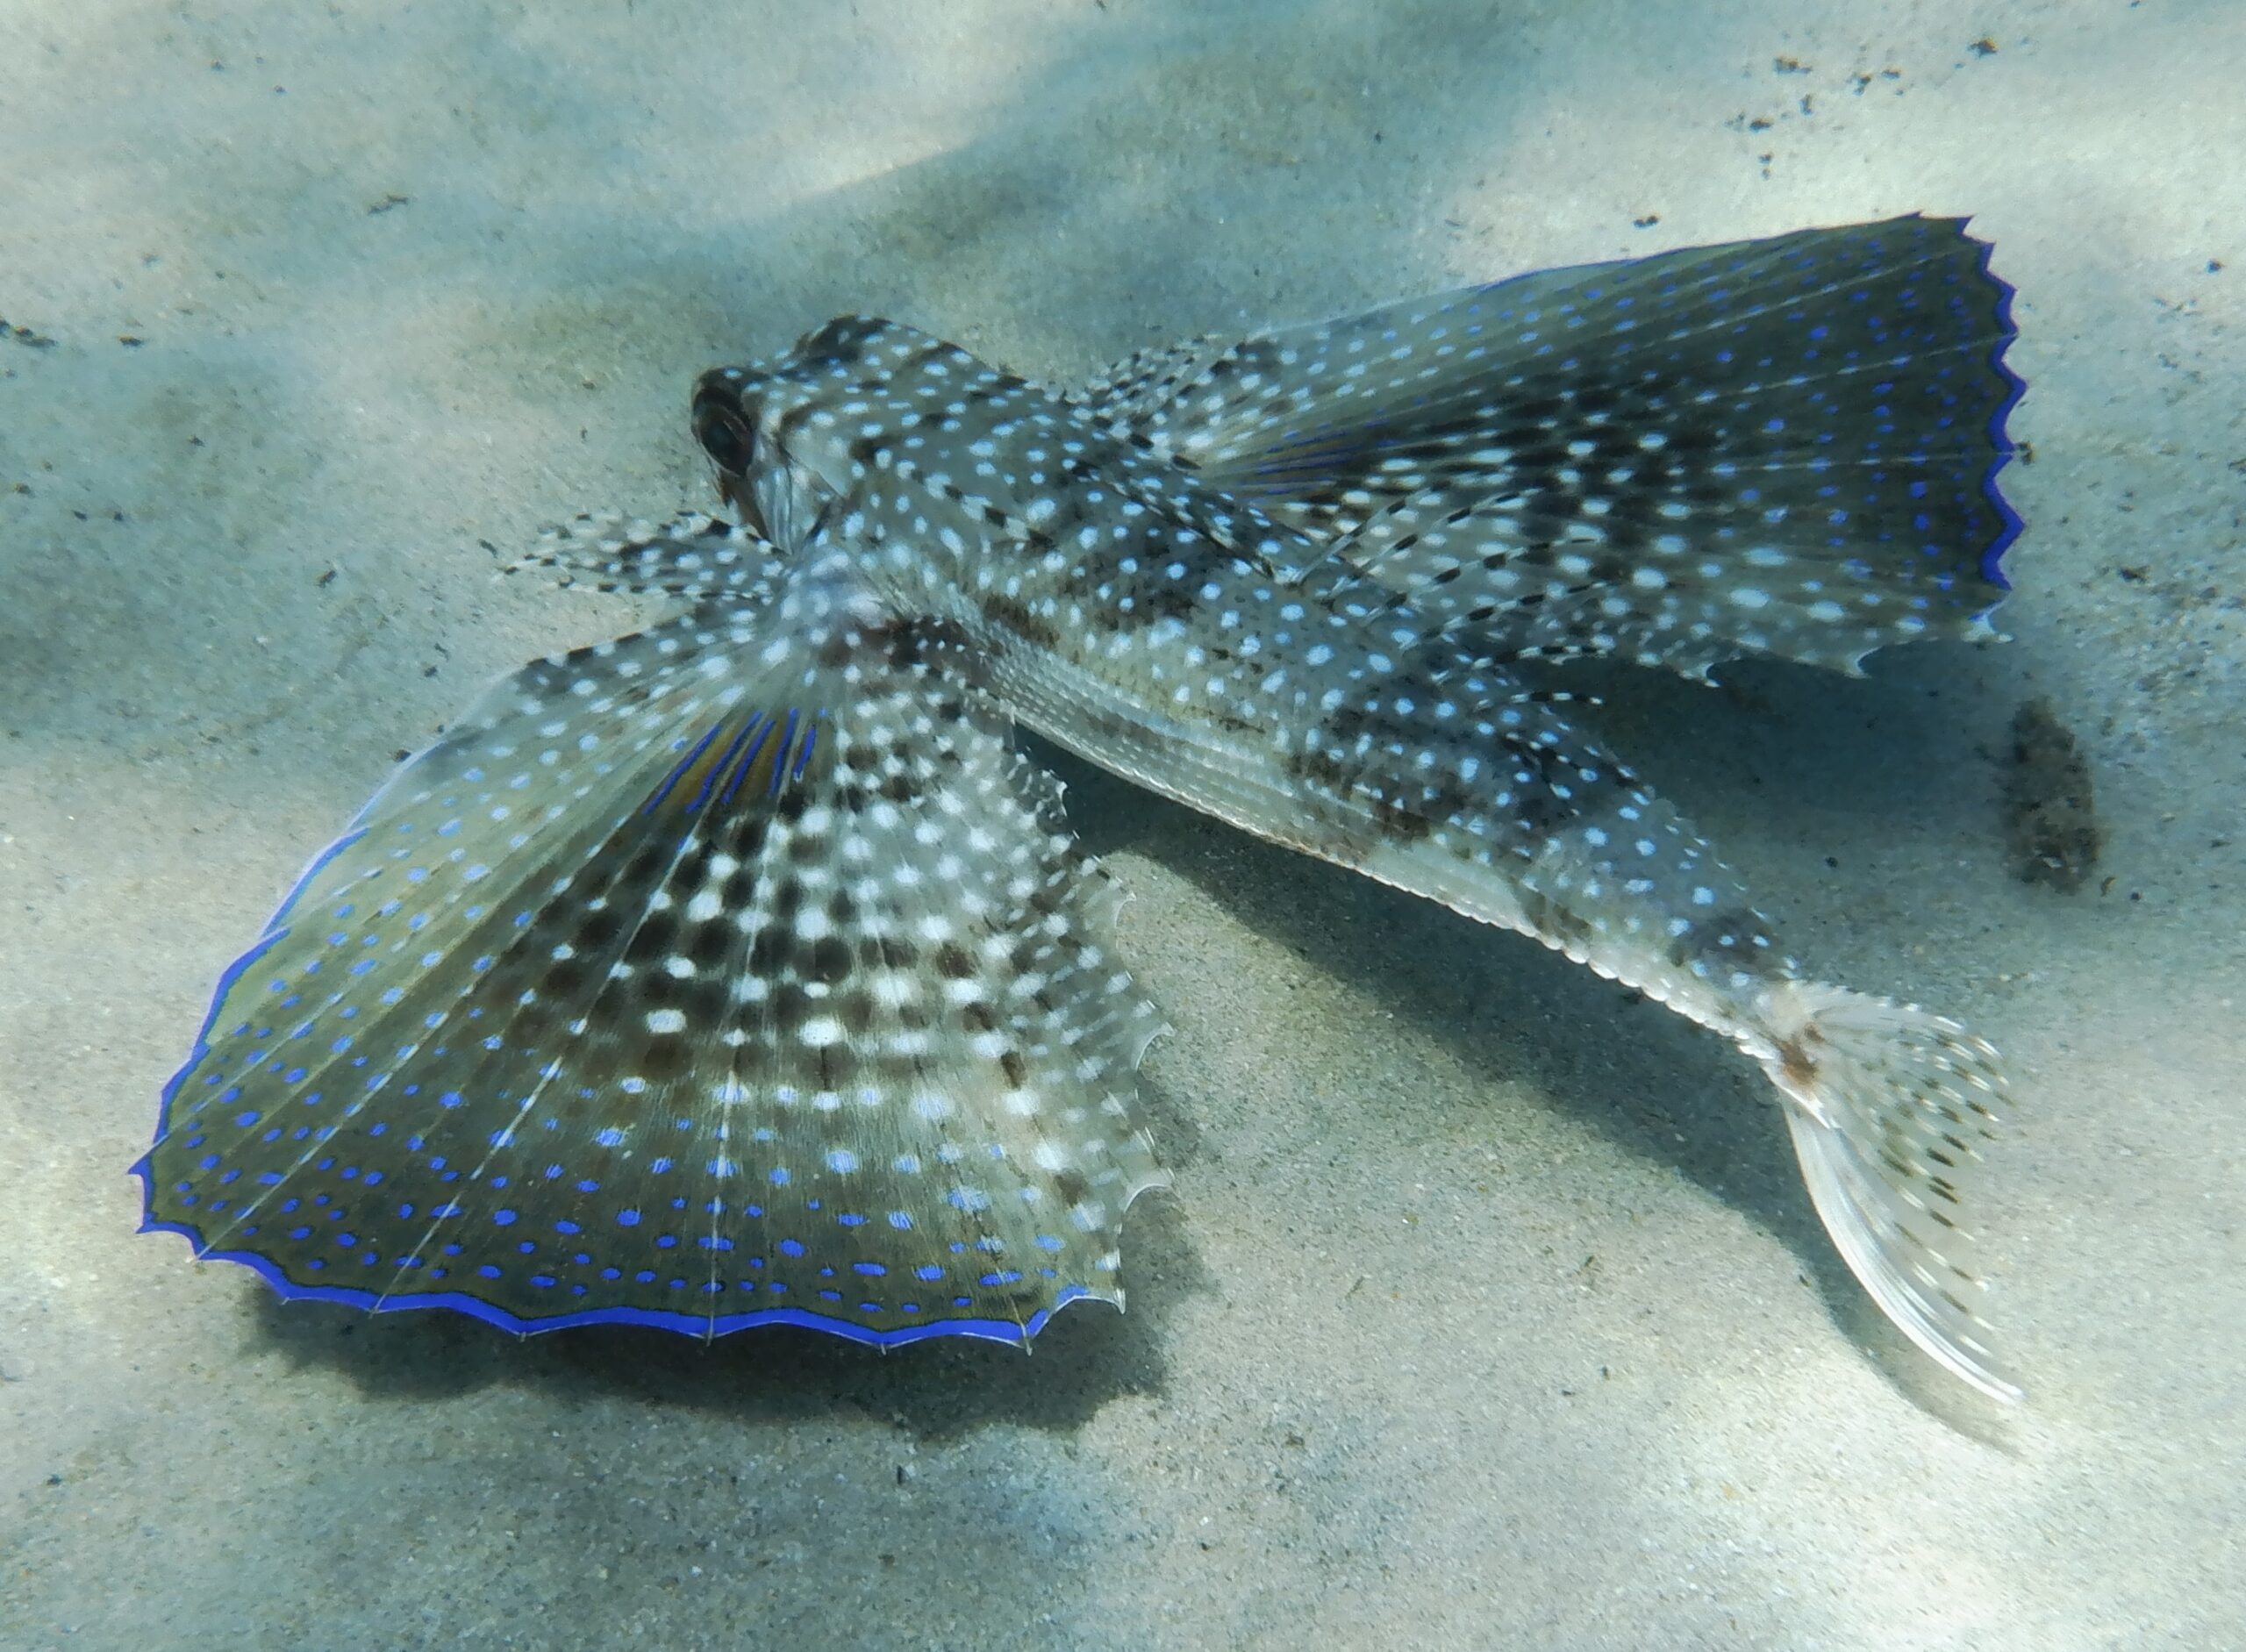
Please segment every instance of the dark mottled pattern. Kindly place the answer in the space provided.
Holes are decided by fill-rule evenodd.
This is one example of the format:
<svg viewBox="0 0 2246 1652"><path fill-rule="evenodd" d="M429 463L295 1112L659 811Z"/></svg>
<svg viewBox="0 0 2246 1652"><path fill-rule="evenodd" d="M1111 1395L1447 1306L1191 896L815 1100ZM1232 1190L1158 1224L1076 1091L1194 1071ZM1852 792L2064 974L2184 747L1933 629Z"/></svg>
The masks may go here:
<svg viewBox="0 0 2246 1652"><path fill-rule="evenodd" d="M1133 1067L1156 1023L1102 938L1111 901L1104 879L1070 848L1052 783L1008 751L1002 726L969 690L933 677L894 626L861 627L800 578L778 604L707 606L660 630L527 669L394 782L302 885L222 993L201 1048L175 1083L148 1168L151 1219L254 1263L286 1290L395 1307L447 1301L524 1329L619 1317L713 1332L776 1316L895 1339L938 1324L1026 1335L1054 1305L1084 1294L1113 1298L1120 1212L1159 1174L1133 1114Z"/></svg>
<svg viewBox="0 0 2246 1652"><path fill-rule="evenodd" d="M1137 424L1207 483L1330 538L1334 554L1513 655L1611 653L1692 673L1744 652L1850 669L1869 650L1931 634L1972 635L2003 590L1999 563L2018 526L1992 482L2008 451L1999 427L2020 387L1999 359L2011 332L2008 289L1985 275L1986 250L1951 220L1912 218L1517 278L1119 369L1089 400Z"/></svg>
<svg viewBox="0 0 2246 1652"><path fill-rule="evenodd" d="M147 1162L152 1219L255 1266L285 1291L384 1305L440 1301L519 1329L618 1318L712 1333L780 1318L883 1341L946 1331L1022 1336L1077 1296L1116 1298L1121 1212L1160 1172L1134 1118L1135 1064L1155 1023L1105 940L1105 883L1071 848L1052 785L1006 749L1009 719L1220 819L1538 938L1732 1038L1771 1075L1820 1214L1876 1299L1938 1360L1993 1394L2011 1391L1981 1336L1955 1173L2002 1091L1992 1051L1938 1016L1806 982L1697 831L1514 672L1520 660L1611 651L1687 672L1750 650L1843 667L1885 642L1973 630L2014 524L1992 483L2004 445L2006 294L1955 223L1911 218L1533 276L1312 327L1147 355L1071 395L1042 389L909 326L842 317L774 361L712 370L695 386L692 420L740 526L689 516L660 529L583 521L533 559L600 586L672 592L696 605L674 626L525 673L383 793L225 986Z"/></svg>

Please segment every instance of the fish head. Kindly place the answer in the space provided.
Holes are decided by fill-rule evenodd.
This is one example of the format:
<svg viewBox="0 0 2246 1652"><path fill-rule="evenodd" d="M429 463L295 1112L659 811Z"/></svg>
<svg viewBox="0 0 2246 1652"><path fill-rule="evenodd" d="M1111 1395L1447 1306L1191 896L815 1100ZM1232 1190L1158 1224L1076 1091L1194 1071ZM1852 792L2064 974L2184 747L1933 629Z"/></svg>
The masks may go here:
<svg viewBox="0 0 2246 1652"><path fill-rule="evenodd" d="M773 375L765 363L714 368L701 375L695 385L691 404L691 424L695 437L713 466L715 486L720 499L753 529L777 544L760 495L772 490L762 480L768 472L785 469L784 454L769 433L760 435Z"/></svg>
<svg viewBox="0 0 2246 1652"><path fill-rule="evenodd" d="M968 358L912 328L865 316L840 317L804 336L784 357L706 371L697 382L691 401L694 434L714 466L718 492L747 522L783 549L795 548L815 526L828 504L853 491L867 468L858 444L873 434L848 411L893 387L901 374L926 370L937 356L939 375Z"/></svg>

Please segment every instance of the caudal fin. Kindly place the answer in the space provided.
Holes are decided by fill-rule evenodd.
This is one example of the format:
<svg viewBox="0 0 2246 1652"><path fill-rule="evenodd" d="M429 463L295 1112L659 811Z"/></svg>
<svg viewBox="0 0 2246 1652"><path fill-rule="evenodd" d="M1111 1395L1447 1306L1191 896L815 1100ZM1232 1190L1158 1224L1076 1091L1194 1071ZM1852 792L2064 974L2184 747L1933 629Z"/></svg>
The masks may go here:
<svg viewBox="0 0 2246 1652"><path fill-rule="evenodd" d="M1766 1001L1766 1027L1775 1048L1763 1064L1789 1102L1785 1111L1799 1161L1819 1216L1858 1279L1899 1328L1945 1369L1992 1398L2017 1402L2023 1391L1995 1354L1979 1306L1985 1287L1974 1262L1975 1238L1961 1201L1960 1186L2006 1098L1995 1049L1956 1024L1915 1007L1824 985L1787 983L1773 989Z"/></svg>

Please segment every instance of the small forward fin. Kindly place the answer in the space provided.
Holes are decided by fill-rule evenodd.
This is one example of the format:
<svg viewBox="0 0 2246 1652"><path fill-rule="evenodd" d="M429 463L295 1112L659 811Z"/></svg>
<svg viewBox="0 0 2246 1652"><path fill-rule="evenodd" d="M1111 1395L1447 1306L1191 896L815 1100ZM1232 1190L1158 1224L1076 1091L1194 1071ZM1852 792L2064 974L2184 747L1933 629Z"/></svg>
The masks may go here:
<svg viewBox="0 0 2246 1652"><path fill-rule="evenodd" d="M583 587L605 593L658 594L695 601L720 598L758 603L771 598L779 569L777 549L753 531L697 511L686 511L660 526L612 513L581 513L569 524L546 530L534 550L501 569L504 575L549 570L562 587Z"/></svg>

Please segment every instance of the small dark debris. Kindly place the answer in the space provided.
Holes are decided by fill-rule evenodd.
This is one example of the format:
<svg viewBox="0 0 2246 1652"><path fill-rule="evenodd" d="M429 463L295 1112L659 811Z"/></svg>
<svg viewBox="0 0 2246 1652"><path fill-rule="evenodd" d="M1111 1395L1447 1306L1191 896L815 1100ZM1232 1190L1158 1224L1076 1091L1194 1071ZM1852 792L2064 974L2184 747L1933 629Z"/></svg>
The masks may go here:
<svg viewBox="0 0 2246 1652"><path fill-rule="evenodd" d="M65 1484L64 1477L59 1472L51 1474L46 1477L46 1484L51 1487L59 1487Z"/></svg>
<svg viewBox="0 0 2246 1652"><path fill-rule="evenodd" d="M1825 858L1825 862L1828 869L1838 869L1839 864L1836 857L1829 855Z"/></svg>
<svg viewBox="0 0 2246 1652"><path fill-rule="evenodd" d="M1799 99L1799 112L1805 117L1813 117L1814 113L1813 104L1813 95L1805 95Z"/></svg>
<svg viewBox="0 0 2246 1652"><path fill-rule="evenodd" d="M422 674L425 678L433 678L438 674L439 666L433 664L425 668Z"/></svg>
<svg viewBox="0 0 2246 1652"><path fill-rule="evenodd" d="M2035 462L2035 452L2033 442L2022 440L2016 444L2015 452L2020 462L2024 466Z"/></svg>
<svg viewBox="0 0 2246 1652"><path fill-rule="evenodd" d="M394 754L394 762L402 762L408 761L411 754L411 751L405 748L398 748Z"/></svg>
<svg viewBox="0 0 2246 1652"><path fill-rule="evenodd" d="M54 347L56 341L51 337L39 333L29 327L11 325L0 318L0 335L27 347L43 349Z"/></svg>
<svg viewBox="0 0 2246 1652"><path fill-rule="evenodd" d="M1774 59L1773 72L1779 75L1805 75L1810 72L1810 68L1796 58L1782 55Z"/></svg>
<svg viewBox="0 0 2246 1652"><path fill-rule="evenodd" d="M1985 58L1996 54L1999 48L1998 45L1992 38L1985 36L1971 43L1968 49L1976 56Z"/></svg>
<svg viewBox="0 0 2246 1652"><path fill-rule="evenodd" d="M2007 843L2017 875L2024 881L2070 892L2078 890L2097 864L2103 834L2095 814L2092 777L2075 735L2057 720L2048 701L2040 698L2022 704L2012 722L2012 765L2005 779L2002 804Z"/></svg>
<svg viewBox="0 0 2246 1652"><path fill-rule="evenodd" d="M382 200L369 206L367 210L368 215L371 216L385 214L410 202L411 197L393 192L385 194Z"/></svg>
<svg viewBox="0 0 2246 1652"><path fill-rule="evenodd" d="M76 519L82 522L89 520L88 513L82 510L74 509L72 513Z"/></svg>
<svg viewBox="0 0 2246 1652"><path fill-rule="evenodd" d="M2220 273L2226 268L2221 259L2209 259L2205 265L2206 272L2211 274Z"/></svg>
<svg viewBox="0 0 2246 1652"><path fill-rule="evenodd" d="M1639 229L1646 229L1660 223L1659 214L1649 213L1632 219L1633 226Z"/></svg>
<svg viewBox="0 0 2246 1652"><path fill-rule="evenodd" d="M118 341L121 346L130 348L138 348L143 345L144 340L140 336L130 334L122 334L118 336Z"/></svg>
<svg viewBox="0 0 2246 1652"><path fill-rule="evenodd" d="M1763 117L1756 117L1749 119L1749 130L1757 132L1769 130L1774 124L1770 118Z"/></svg>
<svg viewBox="0 0 2246 1652"><path fill-rule="evenodd" d="M339 570L331 567L318 576L316 583L319 588L324 589L333 584L338 576Z"/></svg>
<svg viewBox="0 0 2246 1652"><path fill-rule="evenodd" d="M2128 583L2137 583L2145 582L2149 576L2149 568L2140 565L2121 565L2116 570L2120 577Z"/></svg>

